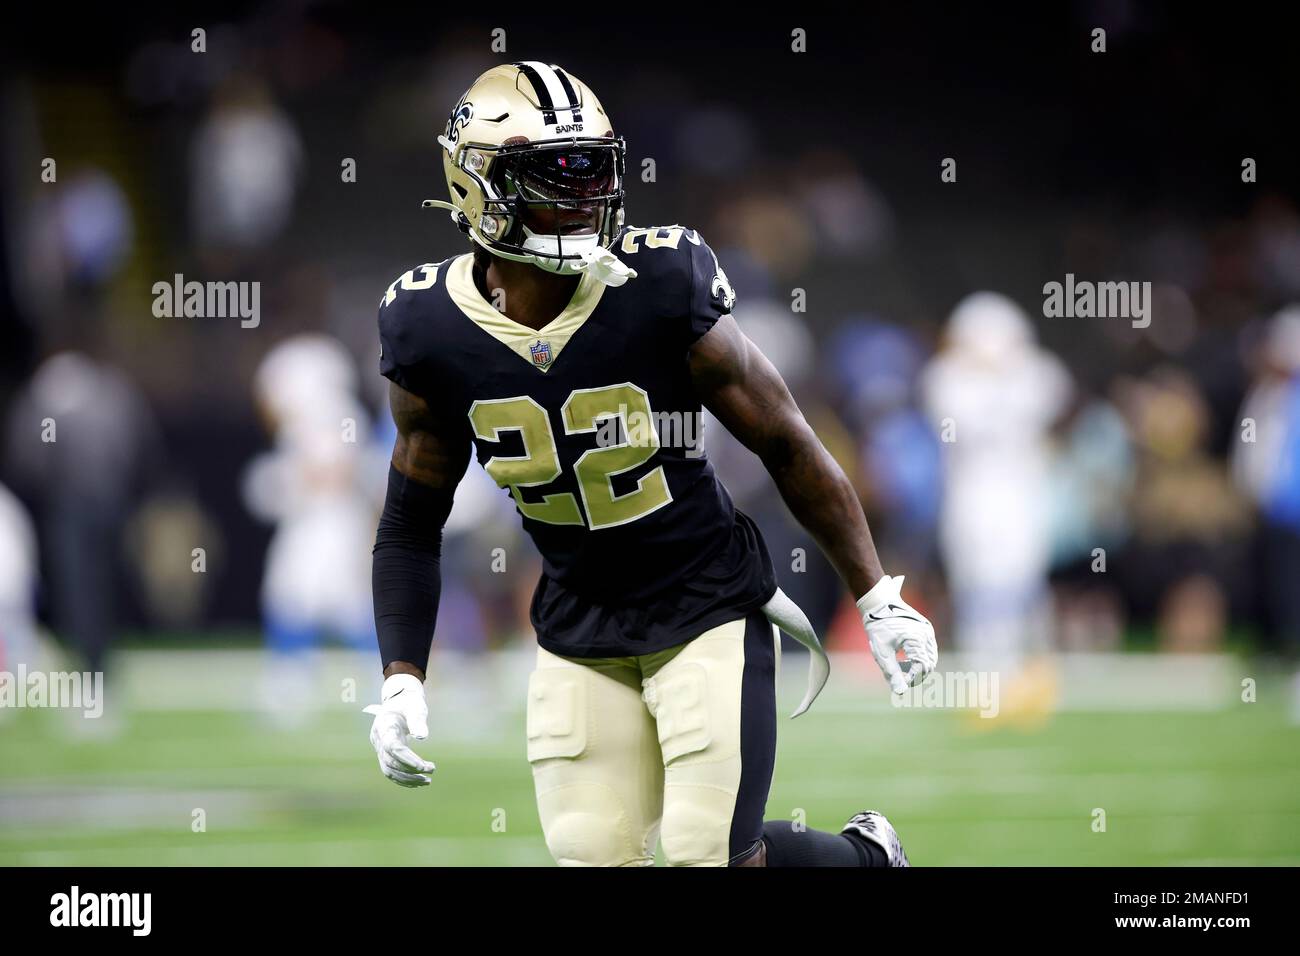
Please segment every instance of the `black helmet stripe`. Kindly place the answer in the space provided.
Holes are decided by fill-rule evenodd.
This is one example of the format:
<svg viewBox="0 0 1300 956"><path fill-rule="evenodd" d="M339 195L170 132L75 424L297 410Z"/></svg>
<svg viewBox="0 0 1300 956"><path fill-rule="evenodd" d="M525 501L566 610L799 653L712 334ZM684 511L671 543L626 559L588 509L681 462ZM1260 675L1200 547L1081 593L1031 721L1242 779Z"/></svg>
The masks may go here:
<svg viewBox="0 0 1300 956"><path fill-rule="evenodd" d="M533 65L523 62L514 64L528 80L532 87L536 98L543 112L543 122L548 125L555 125L557 121L554 102L548 87L538 71Z"/></svg>
<svg viewBox="0 0 1300 956"><path fill-rule="evenodd" d="M552 68L562 87L567 97L567 102L573 106L571 121L575 123L582 123L582 118L577 106L579 102L579 98L567 74L559 67L552 63Z"/></svg>

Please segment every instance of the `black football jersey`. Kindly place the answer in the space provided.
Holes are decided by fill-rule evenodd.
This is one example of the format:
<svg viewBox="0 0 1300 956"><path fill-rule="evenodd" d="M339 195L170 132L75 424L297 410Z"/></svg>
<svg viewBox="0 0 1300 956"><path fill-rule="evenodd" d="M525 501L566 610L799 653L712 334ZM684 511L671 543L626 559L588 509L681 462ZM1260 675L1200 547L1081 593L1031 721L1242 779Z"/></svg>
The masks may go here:
<svg viewBox="0 0 1300 956"><path fill-rule="evenodd" d="M582 657L629 656L673 647L764 604L776 589L771 563L755 524L735 508L704 453L700 437L701 403L691 384L687 361L688 347L731 310L735 296L713 252L695 231L675 226L624 230L612 249L638 276L611 288L584 273L566 310L538 331L512 321L487 300L474 282L472 254L409 270L389 287L379 307L382 375L425 399L438 414L466 416L479 462L509 494L543 557L543 571L530 612L541 645L556 653Z"/></svg>

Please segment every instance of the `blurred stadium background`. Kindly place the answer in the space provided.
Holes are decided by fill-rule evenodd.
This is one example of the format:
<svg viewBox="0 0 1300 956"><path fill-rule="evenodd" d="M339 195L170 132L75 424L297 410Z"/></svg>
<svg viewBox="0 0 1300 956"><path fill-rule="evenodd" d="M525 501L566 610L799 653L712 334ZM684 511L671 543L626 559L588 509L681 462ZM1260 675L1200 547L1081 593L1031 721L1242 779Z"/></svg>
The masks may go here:
<svg viewBox="0 0 1300 956"><path fill-rule="evenodd" d="M691 224L711 241L740 296L736 318L781 369L815 428L858 486L885 562L937 624L943 668L1000 674L1001 713L890 707L847 597L812 542L788 517L761 467L713 427L705 444L734 497L764 528L783 588L803 606L836 653L831 686L807 717L784 723L769 815L837 826L848 807L879 806L896 819L914 862L929 864L1300 864L1300 311L1300 220L1293 64L1265 15L1195 20L1172 5L1082 1L1050 10L873 12L860 22L584 17L382 15L358 4L276 3L94 16L9 36L0 103L0 670L102 669L108 682L105 715L0 707L0 864L546 864L524 752L522 702L531 655L525 608L540 567L507 499L474 467L460 491L445 545L443 603L430 673L435 786L410 794L377 774L360 709L378 691L378 663L365 613L369 548L392 436L376 361L376 302L403 270L461 252L466 240L419 200L445 192L435 139L458 96L483 69L506 58L558 61L597 90L629 144L629 221ZM1042 286L1066 277L1152 282L1154 320L1043 318ZM260 282L261 321L156 317L152 287L180 273L190 280ZM781 697L787 714L801 695L803 658L789 646ZM790 52L792 27L808 30L808 53ZM1092 28L1107 29L1107 53L1090 52ZM957 159L957 182L940 182L942 158ZM206 29L206 53L191 51L192 28ZM1242 182L1243 158L1257 161L1258 182ZM328 424L286 413L307 404Z"/></svg>

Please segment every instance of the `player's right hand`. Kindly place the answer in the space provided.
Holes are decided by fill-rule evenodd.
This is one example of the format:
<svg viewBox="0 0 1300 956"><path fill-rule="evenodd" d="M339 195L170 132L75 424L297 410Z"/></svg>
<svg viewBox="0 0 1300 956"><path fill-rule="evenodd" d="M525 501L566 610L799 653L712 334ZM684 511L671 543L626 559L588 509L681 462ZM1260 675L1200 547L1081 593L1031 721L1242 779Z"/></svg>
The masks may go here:
<svg viewBox="0 0 1300 956"><path fill-rule="evenodd" d="M416 754L408 745L408 738L425 739L428 735L428 710L422 682L412 674L399 673L388 677L383 684L380 704L366 706L363 712L375 715L369 735L371 744L375 748L381 770L385 776L404 787L429 786L435 765Z"/></svg>
<svg viewBox="0 0 1300 956"><path fill-rule="evenodd" d="M930 621L900 596L904 577L884 575L870 591L856 602L868 635L871 652L895 695L901 695L911 686L920 685L936 666L938 654L934 628ZM899 650L904 651L910 670L904 675L896 656Z"/></svg>

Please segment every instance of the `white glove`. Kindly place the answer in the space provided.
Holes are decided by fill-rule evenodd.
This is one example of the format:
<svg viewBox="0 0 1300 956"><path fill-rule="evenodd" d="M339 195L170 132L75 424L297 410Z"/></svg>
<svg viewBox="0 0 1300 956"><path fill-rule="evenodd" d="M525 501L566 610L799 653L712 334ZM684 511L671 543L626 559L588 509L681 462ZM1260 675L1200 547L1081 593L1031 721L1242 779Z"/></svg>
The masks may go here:
<svg viewBox="0 0 1300 956"><path fill-rule="evenodd" d="M893 577L886 575L865 595L856 602L869 638L872 654L895 694L902 694L908 686L920 684L937 664L937 647L934 629L930 621L900 597L904 576ZM902 672L896 654L900 648L904 651L909 667L907 676Z"/></svg>
<svg viewBox="0 0 1300 956"><path fill-rule="evenodd" d="M381 694L382 703L365 707L363 712L375 715L370 732L370 741L377 753L380 767L385 776L404 787L421 787L431 784L430 773L436 769L434 764L423 759L408 747L408 737L422 740L428 736L428 710L422 682L412 674L393 674L384 681Z"/></svg>

